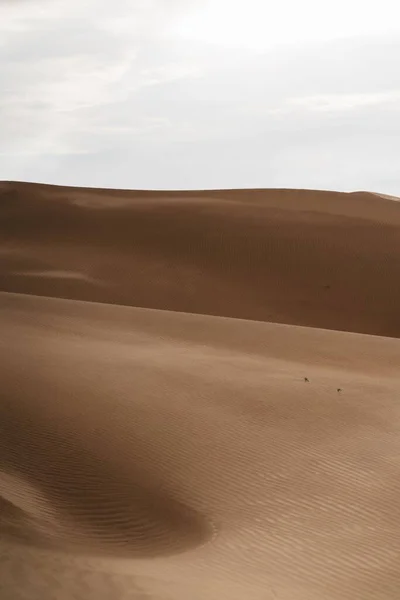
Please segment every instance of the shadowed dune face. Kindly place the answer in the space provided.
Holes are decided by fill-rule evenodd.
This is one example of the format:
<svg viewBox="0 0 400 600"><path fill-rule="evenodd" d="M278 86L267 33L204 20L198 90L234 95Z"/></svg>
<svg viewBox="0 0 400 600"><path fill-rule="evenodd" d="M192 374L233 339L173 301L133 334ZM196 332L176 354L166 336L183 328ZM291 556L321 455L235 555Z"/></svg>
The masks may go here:
<svg viewBox="0 0 400 600"><path fill-rule="evenodd" d="M102 410L102 402L90 404L96 392L96 381L82 387L63 388L66 379L85 376L86 366L108 370L107 364L96 364L96 353L90 358L93 348L87 347L89 354L80 356L80 366L68 360L68 341L66 356L62 348L63 343L49 319L48 324L50 337L43 331L44 336L25 334L22 327L13 327L11 318L4 326L1 348L2 364L2 385L0 410L0 533L2 538L65 551L100 555L145 557L181 552L204 543L214 535L215 528L210 521L172 495L165 483L135 456L141 447L135 436L140 437L140 411L129 414L132 435L129 441L129 460L122 460L113 444L115 438L106 434L107 423L96 421L96 410ZM115 393L109 396L108 415L111 425L120 402L117 378ZM133 378L129 394L134 408L136 392ZM115 362L110 358L109 374L116 377ZM8 346L10 362L4 357ZM80 354L79 345L74 349Z"/></svg>
<svg viewBox="0 0 400 600"><path fill-rule="evenodd" d="M99 435L88 425L83 437L79 437L63 414L55 415L40 414L40 400L33 403L29 396L21 413L21 396L15 396L8 390L7 397L2 400L1 414L2 418L0 450L1 456L0 483L0 531L3 538L36 546L81 554L129 557L153 557L164 554L179 553L202 544L212 537L214 529L210 522L183 503L174 499L156 478L149 479L149 474L138 470L135 463L135 440L131 440L131 461L124 470L113 454L112 439L105 439L107 455L90 448L91 439Z"/></svg>
<svg viewBox="0 0 400 600"><path fill-rule="evenodd" d="M124 192L67 188L29 184L3 183L0 192L0 290L19 292L204 314L286 323L398 337L400 333L398 309L400 302L400 203L371 194L355 194L286 190L220 191L210 192Z"/></svg>

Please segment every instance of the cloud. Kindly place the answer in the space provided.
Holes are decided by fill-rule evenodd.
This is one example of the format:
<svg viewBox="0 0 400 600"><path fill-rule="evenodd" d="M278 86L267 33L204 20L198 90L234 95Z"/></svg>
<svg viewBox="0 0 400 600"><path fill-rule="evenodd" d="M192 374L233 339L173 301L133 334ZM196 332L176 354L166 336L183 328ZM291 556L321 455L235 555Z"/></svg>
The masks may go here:
<svg viewBox="0 0 400 600"><path fill-rule="evenodd" d="M194 69L184 64L165 63L154 65L141 66L137 59L139 50L160 28L160 20L178 9L181 3L175 1L167 3L157 2L136 3L136 10L127 9L127 2L114 2L111 10L108 3L89 2L83 3L34 3L35 10L27 10L22 4L8 15L9 19L2 20L0 28L8 35L7 43L0 50L0 64L2 84L0 126L3 134L0 152L20 155L51 151L60 154L71 151L81 152L82 148L66 140L74 133L88 130L83 109L108 105L112 111L117 102L123 102L140 87L187 76ZM117 26L120 18L128 26L124 34ZM149 117L144 116L143 128L148 129ZM102 131L114 129L103 123ZM142 129L138 122L133 129ZM127 124L126 130L132 130L132 125ZM113 131L123 131L121 125ZM160 121L157 117L150 120Z"/></svg>
<svg viewBox="0 0 400 600"><path fill-rule="evenodd" d="M269 112L274 115L286 115L294 112L298 113L305 110L315 112L331 113L358 110L364 107L375 106L382 108L380 109L393 107L400 112L400 89L396 91L345 94L341 93L335 94L323 94L311 96L289 98L283 105L278 108L272 109Z"/></svg>
<svg viewBox="0 0 400 600"><path fill-rule="evenodd" d="M340 189L373 187L389 193L400 193L400 178L397 172L395 138L400 135L400 72L396 61L400 51L400 36L369 36L284 46L261 53L188 39L176 33L177 23L203 3L178 0L115 0L112 4L104 1L22 0L0 4L0 155L0 179L28 179L70 184L154 188L276 186L334 187Z"/></svg>
<svg viewBox="0 0 400 600"><path fill-rule="evenodd" d="M272 4L263 0L234 1L230 0L210 0L198 4L198 11L187 14L177 22L175 30L188 39L212 42L228 47L252 48L256 50L264 50L282 44L298 44L302 42L319 41L348 37L353 38L359 36L400 31L397 18L397 0L380 0L379 11L374 3L367 3L363 0L338 0L327 5L319 0L303 0L299 2L292 0L281 0Z"/></svg>

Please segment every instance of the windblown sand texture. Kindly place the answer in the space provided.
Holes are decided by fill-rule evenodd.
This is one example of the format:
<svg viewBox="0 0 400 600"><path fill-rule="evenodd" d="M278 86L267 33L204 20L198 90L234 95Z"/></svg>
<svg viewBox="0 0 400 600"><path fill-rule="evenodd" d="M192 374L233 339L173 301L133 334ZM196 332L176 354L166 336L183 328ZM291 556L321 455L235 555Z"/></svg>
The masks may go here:
<svg viewBox="0 0 400 600"><path fill-rule="evenodd" d="M0 184L0 600L399 600L400 584L400 201L367 193L346 194L300 190L238 190L199 192L141 192L79 189L6 182Z"/></svg>

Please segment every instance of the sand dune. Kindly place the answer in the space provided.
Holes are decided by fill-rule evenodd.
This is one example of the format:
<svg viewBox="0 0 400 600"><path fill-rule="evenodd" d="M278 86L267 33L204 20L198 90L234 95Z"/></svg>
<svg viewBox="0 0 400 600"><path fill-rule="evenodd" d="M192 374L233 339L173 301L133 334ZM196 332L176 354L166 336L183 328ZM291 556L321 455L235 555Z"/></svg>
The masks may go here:
<svg viewBox="0 0 400 600"><path fill-rule="evenodd" d="M294 324L396 337L400 337L400 258L400 203L368 193L348 194L285 190L218 191L214 192L124 192L10 183L4 183L0 189L0 231L3 242L0 257L0 290L187 312Z"/></svg>
<svg viewBox="0 0 400 600"><path fill-rule="evenodd" d="M73 597L72 589L87 589L86 573L100 599L112 597L96 584L96 571L113 580L114 598L308 598L396 598L400 589L400 503L399 375L400 347L398 340L269 324L7 294L1 294L1 340L2 392L0 445L3 471L2 580L9 598L54 598L54 579ZM148 596L131 595L131 581ZM65 563L58 553L62 549L70 551ZM25 576L16 577L15 564Z"/></svg>
<svg viewBox="0 0 400 600"><path fill-rule="evenodd" d="M399 282L399 202L371 194L342 194L284 190L177 193L115 192L3 183L0 187L0 223L2 238L0 261L0 599L14 600L396 600L400 595L400 361Z"/></svg>

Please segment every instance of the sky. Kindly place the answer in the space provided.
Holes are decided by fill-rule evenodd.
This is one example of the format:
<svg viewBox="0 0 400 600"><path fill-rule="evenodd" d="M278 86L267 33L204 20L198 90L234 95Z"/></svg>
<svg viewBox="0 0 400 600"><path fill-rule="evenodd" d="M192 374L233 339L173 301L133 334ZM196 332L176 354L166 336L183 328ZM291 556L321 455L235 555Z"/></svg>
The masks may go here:
<svg viewBox="0 0 400 600"><path fill-rule="evenodd" d="M400 10L397 0L337 0L329 3L313 0L112 0L0 0L0 180L37 181L65 185L141 189L286 188L334 189L341 191L368 190L400 196Z"/></svg>

